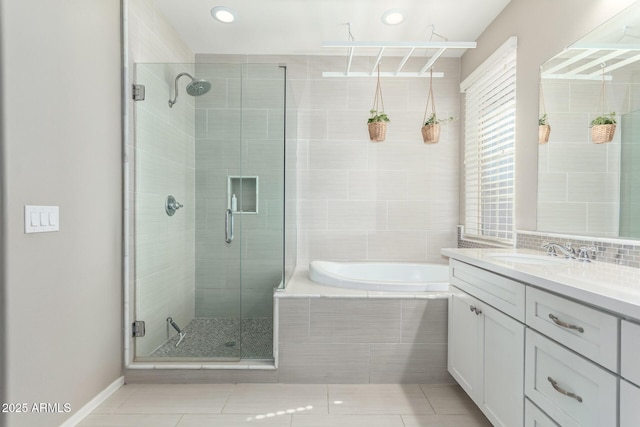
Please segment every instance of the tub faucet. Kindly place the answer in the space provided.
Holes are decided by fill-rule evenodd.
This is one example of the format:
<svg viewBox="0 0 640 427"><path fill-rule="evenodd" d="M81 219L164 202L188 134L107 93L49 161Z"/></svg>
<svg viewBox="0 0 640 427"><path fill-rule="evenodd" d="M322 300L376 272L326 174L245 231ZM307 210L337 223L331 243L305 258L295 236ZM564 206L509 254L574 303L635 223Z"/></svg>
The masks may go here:
<svg viewBox="0 0 640 427"><path fill-rule="evenodd" d="M547 250L547 255L553 256L563 255L565 258L576 259L575 250L572 246L571 243L567 243L567 245L563 246L557 243L551 242L545 242L542 246L542 248Z"/></svg>

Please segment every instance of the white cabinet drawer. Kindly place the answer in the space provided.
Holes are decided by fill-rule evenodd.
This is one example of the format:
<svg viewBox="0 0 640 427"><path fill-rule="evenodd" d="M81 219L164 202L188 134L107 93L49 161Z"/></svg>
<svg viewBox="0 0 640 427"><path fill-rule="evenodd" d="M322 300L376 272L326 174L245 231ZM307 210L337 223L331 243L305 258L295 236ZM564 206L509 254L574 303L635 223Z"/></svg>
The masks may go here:
<svg viewBox="0 0 640 427"><path fill-rule="evenodd" d="M532 328L546 335L614 372L618 372L618 318L595 309L531 287L527 287L526 294L526 324Z"/></svg>
<svg viewBox="0 0 640 427"><path fill-rule="evenodd" d="M525 398L525 420L524 427L558 427L558 425L528 399Z"/></svg>
<svg viewBox="0 0 640 427"><path fill-rule="evenodd" d="M621 323L621 376L626 379L640 386L640 363L638 363L638 358L640 354L640 325L623 320Z"/></svg>
<svg viewBox="0 0 640 427"><path fill-rule="evenodd" d="M620 384L620 427L637 427L640 423L640 388L637 387L621 379Z"/></svg>
<svg viewBox="0 0 640 427"><path fill-rule="evenodd" d="M525 368L525 393L528 398L559 424L564 427L617 426L617 377L591 362L562 347L558 344L527 328L526 335Z"/></svg>
<svg viewBox="0 0 640 427"><path fill-rule="evenodd" d="M488 271L451 259L450 262L450 282L454 285L468 293L476 297L517 320L524 322L525 302L525 285L515 281Z"/></svg>

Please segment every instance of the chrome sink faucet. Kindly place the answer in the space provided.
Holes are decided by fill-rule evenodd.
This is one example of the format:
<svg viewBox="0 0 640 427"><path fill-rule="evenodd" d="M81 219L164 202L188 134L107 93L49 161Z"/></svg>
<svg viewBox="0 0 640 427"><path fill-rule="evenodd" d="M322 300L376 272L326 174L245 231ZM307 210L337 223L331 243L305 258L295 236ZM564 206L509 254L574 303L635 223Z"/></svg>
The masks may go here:
<svg viewBox="0 0 640 427"><path fill-rule="evenodd" d="M557 256L560 254L566 258L572 259L576 259L576 250L572 247L571 243L567 243L565 247L557 243L553 242L545 242L542 246L542 248L547 250L547 255L552 256Z"/></svg>

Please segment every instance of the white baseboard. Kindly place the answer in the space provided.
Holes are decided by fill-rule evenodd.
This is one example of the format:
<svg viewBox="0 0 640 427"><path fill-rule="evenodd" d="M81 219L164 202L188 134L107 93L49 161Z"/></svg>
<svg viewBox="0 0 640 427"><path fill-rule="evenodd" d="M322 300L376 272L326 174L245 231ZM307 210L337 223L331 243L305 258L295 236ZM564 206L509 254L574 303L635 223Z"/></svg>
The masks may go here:
<svg viewBox="0 0 640 427"><path fill-rule="evenodd" d="M60 427L74 427L79 423L101 404L121 387L124 385L124 376L122 376L108 386L90 401L81 408L71 417L64 422Z"/></svg>

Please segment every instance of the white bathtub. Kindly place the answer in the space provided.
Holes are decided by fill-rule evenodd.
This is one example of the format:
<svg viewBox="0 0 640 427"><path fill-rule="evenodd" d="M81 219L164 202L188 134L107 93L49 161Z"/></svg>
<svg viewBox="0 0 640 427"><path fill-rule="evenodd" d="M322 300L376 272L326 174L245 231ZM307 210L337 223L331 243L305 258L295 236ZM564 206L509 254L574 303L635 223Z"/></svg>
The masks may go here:
<svg viewBox="0 0 640 427"><path fill-rule="evenodd" d="M347 288L377 291L419 292L428 291L449 291L448 265L421 263L391 263L369 262L346 262L312 261L309 266L309 277L312 281L322 284Z"/></svg>

